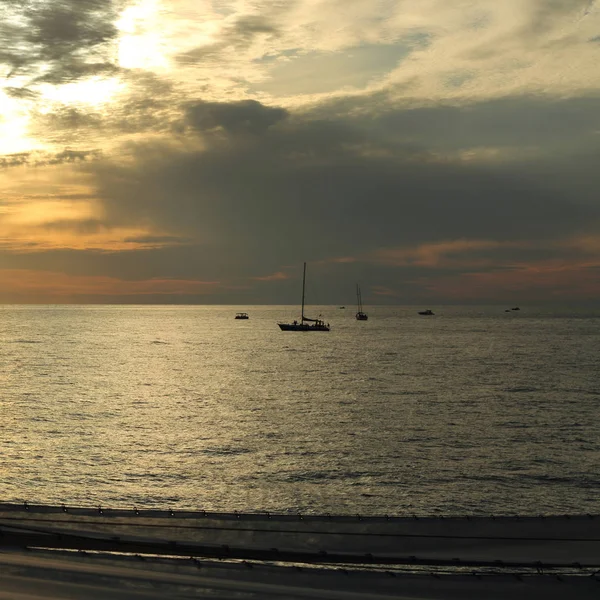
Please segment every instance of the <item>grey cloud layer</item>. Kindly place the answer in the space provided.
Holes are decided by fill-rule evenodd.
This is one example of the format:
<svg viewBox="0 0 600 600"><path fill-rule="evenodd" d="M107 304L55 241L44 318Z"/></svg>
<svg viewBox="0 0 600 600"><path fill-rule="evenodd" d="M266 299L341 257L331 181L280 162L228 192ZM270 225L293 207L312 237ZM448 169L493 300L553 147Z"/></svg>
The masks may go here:
<svg viewBox="0 0 600 600"><path fill-rule="evenodd" d="M226 133L234 135L246 133L251 134L263 134L271 127L288 116L288 112L280 108L267 107L254 100L248 100L229 104L217 102L199 102L192 104L187 108L185 122L193 128L202 131L209 131L222 128Z"/></svg>
<svg viewBox="0 0 600 600"><path fill-rule="evenodd" d="M274 13L284 13L293 7L293 2L288 2L271 8L271 17L260 15L247 15L237 17L226 27L221 31L220 39L211 44L202 46L186 52L177 57L179 62L186 64L205 61L211 59L217 59L220 52L230 47L238 51L248 48L257 36L262 35L277 37L281 34L280 28L273 19Z"/></svg>
<svg viewBox="0 0 600 600"><path fill-rule="evenodd" d="M104 0L12 0L3 2L0 12L2 19L0 27L0 63L4 63L7 77L27 76L30 84L39 81L61 83L92 75L114 71L116 67L109 59L108 44L118 36L115 22L118 11L125 3L121 1ZM18 88L12 94L19 95Z"/></svg>
<svg viewBox="0 0 600 600"><path fill-rule="evenodd" d="M149 224L168 233L196 239L202 255L190 262L190 274L218 271L233 276L248 270L259 275L299 261L369 253L380 247L403 246L458 238L508 240L550 240L597 230L600 208L596 203L583 201L593 190L579 190L569 184L571 172L565 157L597 116L594 102L585 99L561 102L531 98L514 98L461 109L446 107L417 110L388 109L377 116L341 117L332 109L329 120L306 113L298 115L254 102L188 104L184 124L188 145L154 142L133 147L134 161L126 167L109 161L89 163L112 224ZM510 148L521 143L539 147L541 153L527 160L509 158L496 162L470 162L444 157L443 151L467 149L495 139ZM550 116L571 122L560 135L549 135L540 125ZM578 148L591 163L599 154L599 142ZM585 170L591 180L599 183L596 171ZM188 143L197 138L197 148Z"/></svg>

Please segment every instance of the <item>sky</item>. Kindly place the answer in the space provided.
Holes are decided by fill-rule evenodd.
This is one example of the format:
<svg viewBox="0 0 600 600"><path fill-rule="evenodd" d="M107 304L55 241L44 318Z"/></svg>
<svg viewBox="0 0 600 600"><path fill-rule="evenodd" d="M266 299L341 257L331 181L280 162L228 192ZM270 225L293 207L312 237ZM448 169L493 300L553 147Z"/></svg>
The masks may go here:
<svg viewBox="0 0 600 600"><path fill-rule="evenodd" d="M364 304L597 303L600 291L600 0L183 0L0 0L0 303L184 303L252 305L299 302L303 261L308 263L307 301L316 304L353 304L356 282L360 282Z"/></svg>

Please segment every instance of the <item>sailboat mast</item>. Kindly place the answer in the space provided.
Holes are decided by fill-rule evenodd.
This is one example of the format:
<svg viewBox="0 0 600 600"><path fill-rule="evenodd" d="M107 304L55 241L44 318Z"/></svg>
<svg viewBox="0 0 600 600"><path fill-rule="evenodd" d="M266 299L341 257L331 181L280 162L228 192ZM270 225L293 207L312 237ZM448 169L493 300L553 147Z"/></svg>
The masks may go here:
<svg viewBox="0 0 600 600"><path fill-rule="evenodd" d="M304 315L305 293L305 286L306 266L306 262L304 262L303 275L302 294L302 298L301 319L303 323L305 319Z"/></svg>

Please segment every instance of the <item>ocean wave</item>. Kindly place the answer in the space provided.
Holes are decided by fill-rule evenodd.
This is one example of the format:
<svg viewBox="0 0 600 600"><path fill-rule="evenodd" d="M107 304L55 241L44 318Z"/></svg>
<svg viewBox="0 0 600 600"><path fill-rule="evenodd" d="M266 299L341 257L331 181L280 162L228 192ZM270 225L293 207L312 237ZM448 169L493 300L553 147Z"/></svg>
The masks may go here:
<svg viewBox="0 0 600 600"><path fill-rule="evenodd" d="M457 480L466 481L508 484L521 486L527 483L526 487L534 487L540 484L545 484L558 485L579 488L596 488L600 486L600 479L587 476L562 476L556 475L527 473L521 472L510 474L493 474L487 475L465 474L458 477L441 477L436 479L438 483L450 483Z"/></svg>
<svg viewBox="0 0 600 600"><path fill-rule="evenodd" d="M289 483L309 482L314 483L321 483L336 480L349 480L368 479L370 484L378 485L376 478L382 476L382 473L370 472L363 471L359 472L351 471L303 471L288 473L280 477L280 479Z"/></svg>
<svg viewBox="0 0 600 600"><path fill-rule="evenodd" d="M227 456L247 454L252 452L252 450L245 448L239 448L223 447L221 448L207 448L200 450L201 454L212 456Z"/></svg>

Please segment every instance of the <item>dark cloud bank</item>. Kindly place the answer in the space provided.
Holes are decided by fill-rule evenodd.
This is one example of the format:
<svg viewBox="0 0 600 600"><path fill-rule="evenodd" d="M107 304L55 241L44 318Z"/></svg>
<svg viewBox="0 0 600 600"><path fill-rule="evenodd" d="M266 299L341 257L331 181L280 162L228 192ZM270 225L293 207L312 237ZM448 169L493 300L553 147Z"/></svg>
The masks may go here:
<svg viewBox="0 0 600 600"><path fill-rule="evenodd" d="M131 278L184 277L225 281L244 286L253 278L312 261L320 302L341 302L357 278L368 284L410 290L410 282L422 276L454 272L415 267L378 266L365 262L317 265L317 261L346 256L361 258L381 248L402 247L460 239L529 242L533 250L488 250L486 255L497 253L499 269L515 261L553 257L553 242L572 236L597 233L600 215L597 199L599 141L600 121L597 98L562 100L523 96L460 107L447 106L413 109L395 108L380 102L340 102L297 114L251 101L228 103L191 102L184 106L184 117L174 125L171 141L141 143L129 148L132 159L126 163L105 159L86 163L107 211L107 226L144 224L161 234L185 239L184 245L127 253L87 255L83 261L70 251L60 254L63 266L73 272L95 272ZM238 289L210 298L214 301L295 302L298 280L256 284L253 291ZM491 149L500 154L491 160L465 160L465 153L479 154ZM402 301L421 301L413 290ZM455 274L469 269L456 267Z"/></svg>

